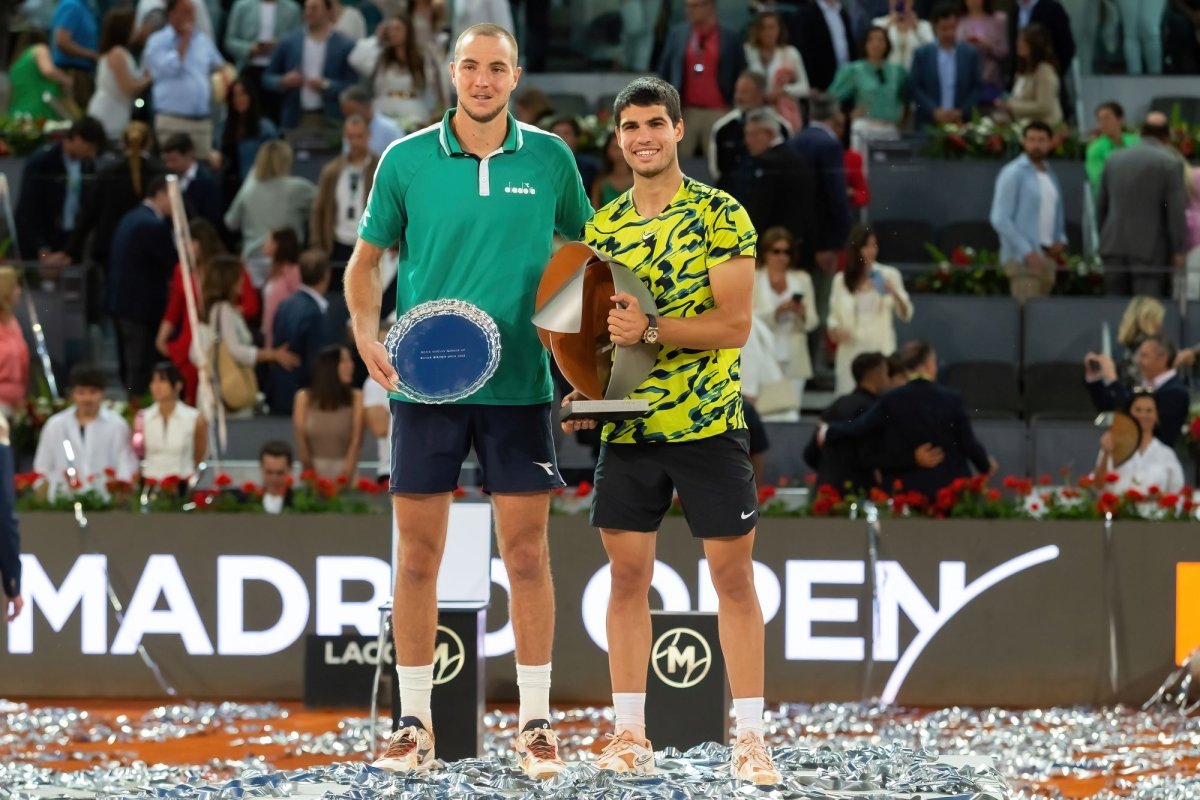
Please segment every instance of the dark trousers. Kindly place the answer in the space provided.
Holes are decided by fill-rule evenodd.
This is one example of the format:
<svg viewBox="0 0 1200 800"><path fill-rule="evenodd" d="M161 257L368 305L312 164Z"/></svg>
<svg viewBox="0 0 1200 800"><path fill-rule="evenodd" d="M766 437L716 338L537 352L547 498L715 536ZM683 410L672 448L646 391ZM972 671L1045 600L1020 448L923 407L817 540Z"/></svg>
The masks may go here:
<svg viewBox="0 0 1200 800"><path fill-rule="evenodd" d="M355 247L334 241L330 255L331 277L330 292L341 292L344 284L345 269Z"/></svg>
<svg viewBox="0 0 1200 800"><path fill-rule="evenodd" d="M247 86L252 89L254 93L258 98L262 115L268 118L278 127L280 123L281 105L281 93L266 90L263 85L262 78L266 67L247 64L241 71L240 76Z"/></svg>
<svg viewBox="0 0 1200 800"><path fill-rule="evenodd" d="M131 397L141 397L147 393L151 374L154 366L162 357L155 348L155 340L158 324L136 320L118 318L115 320L118 345L118 353L122 382Z"/></svg>
<svg viewBox="0 0 1200 800"><path fill-rule="evenodd" d="M1153 297L1165 297L1169 294L1170 282L1164 270L1164 265L1152 265L1139 260L1127 257L1101 255L1105 268L1105 291L1107 295L1143 295Z"/></svg>

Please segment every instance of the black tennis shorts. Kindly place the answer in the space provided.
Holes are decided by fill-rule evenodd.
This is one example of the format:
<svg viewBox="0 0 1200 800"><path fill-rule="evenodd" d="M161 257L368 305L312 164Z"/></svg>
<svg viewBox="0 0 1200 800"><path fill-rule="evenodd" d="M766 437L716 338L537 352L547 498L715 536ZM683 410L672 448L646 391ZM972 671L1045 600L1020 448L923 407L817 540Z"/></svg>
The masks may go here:
<svg viewBox="0 0 1200 800"><path fill-rule="evenodd" d="M550 416L551 403L517 406L475 404L419 404L392 399L390 403L392 418L392 471L389 489L392 493L417 494L450 492L458 487L462 464L473 447L482 469L484 491L490 493L517 493L546 491L565 485L558 471Z"/></svg>
<svg viewBox="0 0 1200 800"><path fill-rule="evenodd" d="M758 515L757 489L749 456L747 430L739 429L696 441L668 443L603 443L595 474L595 492L590 519L593 526L610 530L642 532L656 532L671 505L674 493L678 493L684 515L694 536L698 538L732 537L746 535L754 529Z"/></svg>

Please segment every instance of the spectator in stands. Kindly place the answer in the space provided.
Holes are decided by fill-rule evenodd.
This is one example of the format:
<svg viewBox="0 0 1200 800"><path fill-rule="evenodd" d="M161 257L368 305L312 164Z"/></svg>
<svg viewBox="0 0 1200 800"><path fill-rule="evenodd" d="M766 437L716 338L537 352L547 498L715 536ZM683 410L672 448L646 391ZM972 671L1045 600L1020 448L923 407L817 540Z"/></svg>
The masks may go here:
<svg viewBox="0 0 1200 800"><path fill-rule="evenodd" d="M377 483L382 487L389 486L391 471L391 417L390 402L387 392L379 382L368 376L362 385L361 392L363 411L364 428L376 441L377 458L376 475ZM391 321L381 322L378 338L382 343L390 331Z"/></svg>
<svg viewBox="0 0 1200 800"><path fill-rule="evenodd" d="M1124 347L1118 373L1135 385L1140 379L1140 373L1136 365L1136 354L1142 343L1147 339L1162 334L1165 317L1165 308L1161 302L1154 297L1134 296L1130 301L1118 326L1117 341ZM1175 362L1177 368L1180 364L1180 359L1178 355Z"/></svg>
<svg viewBox="0 0 1200 800"><path fill-rule="evenodd" d="M1163 18L1168 0L1116 0L1120 13L1126 74L1132 75L1151 74L1157 75L1163 72Z"/></svg>
<svg viewBox="0 0 1200 800"><path fill-rule="evenodd" d="M271 101L273 107L261 109L264 116L277 121L279 113L278 94L263 92L263 76L277 43L284 37L298 30L302 24L302 10L297 0L236 0L230 11L224 34L225 50L233 59L239 70L240 78L256 97Z"/></svg>
<svg viewBox="0 0 1200 800"><path fill-rule="evenodd" d="M411 17L403 15L381 23L374 36L359 40L349 55L349 63L366 83L378 112L398 122L406 130L412 130L422 126L448 104L448 91L442 78L445 71L431 47L422 46L414 32Z"/></svg>
<svg viewBox="0 0 1200 800"><path fill-rule="evenodd" d="M242 233L242 254L245 259L261 256L263 242L270 231L285 227L298 231L306 231L316 187L305 178L290 175L293 161L293 149L283 140L273 140L263 144L259 149L252 174L242 185L224 218L226 228Z"/></svg>
<svg viewBox="0 0 1200 800"><path fill-rule="evenodd" d="M354 363L347 347L340 345L330 345L317 353L312 364L310 384L296 393L292 414L294 439L302 469L311 469L323 477L351 479L355 476L363 431L363 399L361 390L352 386Z"/></svg>
<svg viewBox="0 0 1200 800"><path fill-rule="evenodd" d="M741 391L749 440L748 447L756 482L760 487L767 485L766 476L765 454L769 448L769 440L763 420L764 413L779 421L794 422L799 420L800 400L795 393L793 382L785 377L773 355L773 342L770 327L758 316L752 318L749 334L740 356Z"/></svg>
<svg viewBox="0 0 1200 800"><path fill-rule="evenodd" d="M1114 100L1100 104L1096 111L1098 134L1087 146L1085 165L1088 179L1094 191L1098 196L1104 167L1110 156L1115 152L1132 146L1140 140L1137 134L1125 130L1125 120L1123 107Z"/></svg>
<svg viewBox="0 0 1200 800"><path fill-rule="evenodd" d="M845 102L851 102L854 107L851 129L851 149L861 151L867 141L877 139L895 139L898 135L898 129L907 114L908 78L905 68L888 60L891 44L885 31L878 27L870 27L864 35L861 50L864 57L840 68L828 93Z"/></svg>
<svg viewBox="0 0 1200 800"><path fill-rule="evenodd" d="M187 133L177 133L169 136L163 144L162 149L164 163L169 172L177 176L183 198L189 217L199 216L218 226L222 224L222 206L221 189L217 178L206 165L197 161L193 140Z"/></svg>
<svg viewBox="0 0 1200 800"><path fill-rule="evenodd" d="M225 206L231 203L239 187L248 177L263 144L278 138L278 131L260 103L260 96L248 81L238 80L231 84L228 96L228 106L219 137L219 150L212 160L214 167L221 170L223 179L223 198Z"/></svg>
<svg viewBox="0 0 1200 800"><path fill-rule="evenodd" d="M1022 303L1029 298L1048 294L1055 281L1057 264L1064 260L1066 240L1062 189L1057 177L1047 161L1052 145L1052 132L1047 124L1034 121L1025 126L1022 139L1024 153L1005 166L997 177L989 221L1000 239L1000 261L1009 278L1012 295Z"/></svg>
<svg viewBox="0 0 1200 800"><path fill-rule="evenodd" d="M1037 24L1031 24L1022 30L1017 39L1017 72L1012 94L995 102L996 112L1020 124L1032 121L1044 122L1052 127L1059 125L1063 119L1063 110L1060 98L1060 79L1050 40L1045 28Z"/></svg>
<svg viewBox="0 0 1200 800"><path fill-rule="evenodd" d="M338 0L330 0L330 14L333 21L333 29L345 36L353 42L357 42L366 36L367 28L365 19L361 11L352 5L347 5Z"/></svg>
<svg viewBox="0 0 1200 800"><path fill-rule="evenodd" d="M87 113L101 122L109 139L115 141L120 139L131 118L134 100L150 87L153 78L138 67L129 47L133 30L133 11L127 8L110 10L105 17L100 42L101 55L97 67L95 91L87 105Z"/></svg>
<svg viewBox="0 0 1200 800"><path fill-rule="evenodd" d="M783 379L791 381L794 387L795 403L794 408L777 411L760 408L764 421L795 421L801 406L805 383L813 374L807 336L818 327L820 321L816 306L813 283L808 273L796 268L798 244L794 236L785 227L773 227L763 232L758 241L758 267L754 290L754 313L769 334L770 348L763 355L777 363Z"/></svg>
<svg viewBox="0 0 1200 800"><path fill-rule="evenodd" d="M847 187L847 196L852 213L864 208L870 203L870 191L866 176L865 160L861 153L851 147L844 150L844 163ZM839 113L835 118L833 128L841 140L845 141L845 114Z"/></svg>
<svg viewBox="0 0 1200 800"><path fill-rule="evenodd" d="M1016 0L1014 13L1009 17L1009 27L1008 38L1010 52L1016 52L1019 32L1033 24L1040 24L1048 31L1055 59L1061 75L1068 74L1075 55L1075 42L1070 19L1059 0Z"/></svg>
<svg viewBox="0 0 1200 800"><path fill-rule="evenodd" d="M171 206L165 179L158 175L147 184L144 203L124 215L113 234L108 280L108 310L115 319L122 380L131 397L141 397L148 389L151 371L158 357L155 350L156 332L166 310L168 283L177 258L171 223Z"/></svg>
<svg viewBox="0 0 1200 800"><path fill-rule="evenodd" d="M896 350L896 333L893 318L910 322L914 312L913 305L905 289L901 274L896 268L876 263L879 242L873 230L864 225L858 225L849 234L845 271L834 276L829 303L828 327L830 337L838 344L835 358L836 394L848 394L855 385L850 365L859 353L878 351L889 355Z"/></svg>
<svg viewBox="0 0 1200 800"><path fill-rule="evenodd" d="M357 228L369 194L375 170L379 160L368 148L369 131L366 121L361 117L354 115L347 118L343 128L343 139L349 150L328 163L321 171L309 225L311 247L322 251L334 262L348 262L357 240Z"/></svg>
<svg viewBox="0 0 1200 800"><path fill-rule="evenodd" d="M893 487L897 480L906 492L918 492L933 502L939 490L948 486L957 478L970 477L972 466L979 474L992 474L997 465L976 438L961 395L956 391L937 385L938 366L936 352L927 342L911 341L904 344L901 353L910 378L904 386L882 394L876 402L851 422L825 425L818 429L818 444L826 446L843 439L860 439L876 435L877 441L869 446L882 468L882 486ZM934 467L922 467L921 453L938 461Z"/></svg>
<svg viewBox="0 0 1200 800"><path fill-rule="evenodd" d="M446 59L446 48L442 40L445 35L447 12L446 4L440 0L412 0L407 10L411 16L413 32L419 47L430 50L436 63L442 66ZM385 12L385 17L396 17L405 11L401 8L394 11ZM376 0L377 4L383 0Z"/></svg>
<svg viewBox="0 0 1200 800"><path fill-rule="evenodd" d="M105 471L110 468L117 479L132 482L138 470L138 462L131 446L131 433L128 425L120 415L102 404L107 377L103 370L86 363L80 363L71 368L69 379L71 405L47 419L39 437L32 468L46 479L51 499L70 485L67 470L72 467L76 473L77 487L94 489L102 494L105 490ZM65 443L70 443L71 459Z"/></svg>
<svg viewBox="0 0 1200 800"><path fill-rule="evenodd" d="M1188 250L1185 261L1186 273L1186 296L1189 300L1200 299L1200 170L1189 164L1185 166L1186 173L1185 177L1188 202L1186 217L1188 236Z"/></svg>
<svg viewBox="0 0 1200 800"><path fill-rule="evenodd" d="M66 266L70 259L64 248L78 221L83 195L84 182L94 173L94 159L106 144L106 136L100 123L90 117L84 117L73 124L63 139L44 146L26 160L21 179L21 189L15 211L15 217L22 257L30 259L35 257L48 266Z"/></svg>
<svg viewBox="0 0 1200 800"><path fill-rule="evenodd" d="M283 129L306 128L323 128L342 119L338 99L341 92L357 80L348 60L354 42L332 28L332 0L305 0L303 8L305 28L291 33L281 39L273 51L263 79L264 89L281 94L281 125Z"/></svg>
<svg viewBox="0 0 1200 800"><path fill-rule="evenodd" d="M9 424L4 414L0 411L0 585L3 591L0 608L0 617L10 623L22 612L21 581L20 536L16 511L15 468L11 443Z"/></svg>
<svg viewBox="0 0 1200 800"><path fill-rule="evenodd" d="M186 403L194 403L197 395L198 373L193 358L192 345L193 334L184 288L182 267L176 263L167 295L167 306L159 326L155 341L155 349L170 360L180 371L184 384L182 396ZM216 226L203 218L194 218L189 223L192 249L192 279L193 295L199 320L207 320L203 305L205 276L209 263L217 257L226 255L227 251ZM248 273L243 266L241 291L238 303L242 317L249 322L259 318L261 303Z"/></svg>
<svg viewBox="0 0 1200 800"><path fill-rule="evenodd" d="M797 16L798 48L805 64L812 89L825 92L832 83L838 69L854 60L856 56L853 29L850 17L840 0L815 0L813 2L801 5Z"/></svg>
<svg viewBox="0 0 1200 800"><path fill-rule="evenodd" d="M1109 356L1089 352L1084 360L1086 385L1097 411L1113 411L1129 407L1134 396L1134 389L1139 387L1153 392L1156 401L1159 421L1155 434L1167 447L1174 447L1187 418L1190 399L1188 389L1173 367L1176 359L1176 347L1170 339L1160 334L1143 341L1135 355L1135 364L1141 377L1132 387L1119 379L1114 362Z"/></svg>
<svg viewBox="0 0 1200 800"><path fill-rule="evenodd" d="M185 403L181 398L184 380L175 365L168 360L154 364L149 385L153 403L139 413L144 453L141 466L142 477L159 481L172 475L185 480L191 477L205 457L208 443L208 430L206 422L197 409Z"/></svg>
<svg viewBox="0 0 1200 800"><path fill-rule="evenodd" d="M918 47L935 42L933 29L928 21L918 18L914 0L894 0L888 14L875 19L873 25L885 30L890 44L889 61L903 68L906 72L911 68L914 55Z"/></svg>
<svg viewBox="0 0 1200 800"><path fill-rule="evenodd" d="M1141 141L1136 145L1113 154L1104 166L1097 206L1097 222L1100 232L1100 253L1106 267L1105 278L1106 290L1111 294L1132 294L1164 296L1167 285L1165 268L1182 269L1187 251L1187 195L1183 165L1177 153L1171 148L1169 124L1165 114L1151 111L1141 129Z"/></svg>
<svg viewBox="0 0 1200 800"><path fill-rule="evenodd" d="M286 508L291 508L293 504L292 484L293 460L293 451L288 443L280 441L270 441L263 444L259 454L263 510L269 514L279 514Z"/></svg>
<svg viewBox="0 0 1200 800"><path fill-rule="evenodd" d="M142 55L143 63L153 78L152 97L155 110L155 131L160 141L166 141L173 133L184 133L191 137L197 158L206 161L213 141L212 106L212 74L225 68L225 62L209 35L196 28L196 0L167 0L166 15L168 25L150 36Z"/></svg>
<svg viewBox="0 0 1200 800"><path fill-rule="evenodd" d="M71 86L74 102L81 108L86 108L93 92L96 63L99 58L99 27L96 13L85 0L58 0L51 24L51 49L54 65L71 77Z"/></svg>
<svg viewBox="0 0 1200 800"><path fill-rule="evenodd" d="M560 137L573 153L584 187L590 190L594 183L600 167L599 161L595 156L578 152L579 141L583 133L582 127L575 117L563 116L555 119L549 127L550 132Z"/></svg>
<svg viewBox="0 0 1200 800"><path fill-rule="evenodd" d="M747 156L744 138L744 122L746 114L751 110L765 108L768 114L776 117L778 134L786 138L793 133L791 126L766 105L765 78L761 73L746 71L736 80L734 96L734 108L712 124L707 149L710 177L716 186L728 192L731 181L736 175Z"/></svg>
<svg viewBox="0 0 1200 800"><path fill-rule="evenodd" d="M134 40L136 45L143 46L151 35L160 30L169 23L169 5L166 0L138 0L135 5ZM212 23L212 16L209 6L213 4L213 10L219 13L221 9L211 0L195 0L195 29L204 33L215 45L216 41L216 29Z"/></svg>
<svg viewBox="0 0 1200 800"><path fill-rule="evenodd" d="M102 265L107 265L113 235L122 215L142 204L146 186L154 177L165 174L165 166L151 154L154 148L154 139L149 127L145 122L136 121L128 124L122 136L123 158L103 164L97 171L83 199L77 223L66 244L66 252L74 262L81 263L84 257L85 245L90 238L90 255L92 260Z"/></svg>
<svg viewBox="0 0 1200 800"><path fill-rule="evenodd" d="M618 141L615 129L607 134L601 154L601 166L598 174L590 186L590 196L592 205L597 210L631 189L633 184L633 175L632 170L624 158Z"/></svg>
<svg viewBox="0 0 1200 800"><path fill-rule="evenodd" d="M1127 428L1137 427L1136 446L1128 457L1122 461L1118 439L1122 424L1115 419L1112 427L1101 436L1099 453L1095 475L1098 484L1104 486L1105 490L1121 496L1132 490L1157 503L1157 496L1176 494L1185 487L1182 466L1174 450L1154 435L1159 423L1156 396L1151 392L1139 389L1135 391L1126 412L1135 421L1133 426L1125 424ZM1117 481L1109 482L1106 477L1111 474L1117 475Z"/></svg>
<svg viewBox="0 0 1200 800"><path fill-rule="evenodd" d="M897 352L887 357L888 373L888 389L894 389L904 385L908 382L908 373L904 365L901 355Z"/></svg>
<svg viewBox="0 0 1200 800"><path fill-rule="evenodd" d="M263 296L262 335L266 346L270 347L273 342L273 325L276 312L280 304L298 291L301 285L299 266L300 250L299 240L294 230L290 228L281 228L270 233L264 243L264 256L270 259L269 273L262 292Z"/></svg>
<svg viewBox="0 0 1200 800"><path fill-rule="evenodd" d="M27 114L35 119L56 120L60 118L58 111L45 100L46 96L58 100L70 94L73 84L71 76L55 65L45 34L37 29L29 29L21 35L14 50L14 57L9 66L10 93L8 111L10 115Z"/></svg>
<svg viewBox="0 0 1200 800"><path fill-rule="evenodd" d="M935 9L933 19L936 42L921 46L914 55L910 78L910 90L914 100L917 126L927 126L936 124L961 123L970 119L979 104L982 86L981 62L978 50L973 45L957 42L958 14L954 6L944 2Z"/></svg>
<svg viewBox="0 0 1200 800"><path fill-rule="evenodd" d="M404 132L391 118L380 113L375 113L371 93L363 86L351 86L344 90L339 97L340 106L344 117L356 116L364 120L368 128L368 148L375 156L381 156L390 144L404 136ZM347 145L343 140L343 153Z"/></svg>
<svg viewBox="0 0 1200 800"><path fill-rule="evenodd" d="M1006 12L994 10L994 0L965 0L965 12L959 20L957 35L958 40L974 46L979 50L982 60L981 76L982 80L981 101L986 104L992 103L1003 94L1007 86L1004 74L1004 66L1009 55L1008 32L1008 18Z"/></svg>
<svg viewBox="0 0 1200 800"><path fill-rule="evenodd" d="M762 231L782 226L794 240L791 244L791 264L812 265L814 244L820 237L817 213L818 183L807 160L788 145L781 135L777 117L767 107L748 112L744 126L744 139L748 157L729 190L747 210L756 229Z"/></svg>
<svg viewBox="0 0 1200 800"><path fill-rule="evenodd" d="M524 123L540 127L554 116L555 110L551 101L545 93L535 87L524 89L512 102L512 112L517 120Z"/></svg>
<svg viewBox="0 0 1200 800"><path fill-rule="evenodd" d="M275 315L272 339L277 348L286 349L298 357L299 363L295 369L276 366L270 369L267 390L267 402L273 415L291 415L295 394L310 383L310 375L318 353L328 342L325 319L330 304L325 296L330 284L330 267L328 259L322 251L308 250L301 255L299 265L302 284L298 292L280 304Z"/></svg>
<svg viewBox="0 0 1200 800"><path fill-rule="evenodd" d="M698 145L706 158L711 158L709 131L734 103L735 83L746 67L745 54L740 38L736 32L719 24L715 0L687 0L685 9L688 20L671 28L664 43L658 70L659 76L677 88L681 96L685 127L678 151L681 159L695 156Z"/></svg>
<svg viewBox="0 0 1200 800"><path fill-rule="evenodd" d="M788 43L787 31L777 11L766 11L758 14L750 26L745 47L746 68L765 76L766 100L789 124L794 131L804 126L798 100L808 97L811 90L803 61L798 50Z"/></svg>
<svg viewBox="0 0 1200 800"><path fill-rule="evenodd" d="M831 275L837 270L837 251L844 246L849 232L851 221L847 192L844 162L844 149L840 137L832 127L839 113L834 102L824 98L816 98L810 104L811 123L787 142L807 160L817 180L818 200L815 211L818 222L819 238L812 243L816 265L827 275Z"/></svg>
<svg viewBox="0 0 1200 800"><path fill-rule="evenodd" d="M22 291L19 274L14 267L0 265L0 413L11 415L15 411L23 408L29 384L30 364L29 352L20 323L15 313Z"/></svg>

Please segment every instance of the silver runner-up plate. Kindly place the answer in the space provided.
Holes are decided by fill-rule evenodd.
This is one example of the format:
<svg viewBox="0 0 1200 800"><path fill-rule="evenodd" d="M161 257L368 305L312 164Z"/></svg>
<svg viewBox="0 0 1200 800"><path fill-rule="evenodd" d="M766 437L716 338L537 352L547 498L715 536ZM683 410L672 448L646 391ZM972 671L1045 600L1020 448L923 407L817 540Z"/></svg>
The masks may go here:
<svg viewBox="0 0 1200 800"><path fill-rule="evenodd" d="M500 334L495 322L486 312L465 301L445 299L421 303L401 316L390 330L384 344L397 375L396 390L413 401L432 404L451 403L468 398L485 385L499 366L501 351Z"/></svg>

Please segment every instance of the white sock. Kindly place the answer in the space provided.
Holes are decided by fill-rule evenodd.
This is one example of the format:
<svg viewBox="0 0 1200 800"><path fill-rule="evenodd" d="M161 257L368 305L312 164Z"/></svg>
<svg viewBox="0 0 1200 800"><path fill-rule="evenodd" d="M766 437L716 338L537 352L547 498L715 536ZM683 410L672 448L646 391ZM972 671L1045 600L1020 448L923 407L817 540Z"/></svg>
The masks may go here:
<svg viewBox="0 0 1200 800"><path fill-rule="evenodd" d="M417 717L427 730L432 730L431 698L434 664L426 666L396 666L402 716Z"/></svg>
<svg viewBox="0 0 1200 800"><path fill-rule="evenodd" d="M736 719L736 736L739 737L745 733L753 733L762 738L764 734L764 714L765 702L763 697L733 699L734 712Z"/></svg>
<svg viewBox="0 0 1200 800"><path fill-rule="evenodd" d="M529 721L542 719L550 721L549 693L551 684L551 662L543 665L533 666L517 664L516 669L519 694L519 725L522 730Z"/></svg>
<svg viewBox="0 0 1200 800"><path fill-rule="evenodd" d="M629 731L637 738L645 740L646 736L645 715L645 709L646 693L613 693L613 699L615 718L615 726L618 734L622 731Z"/></svg>

